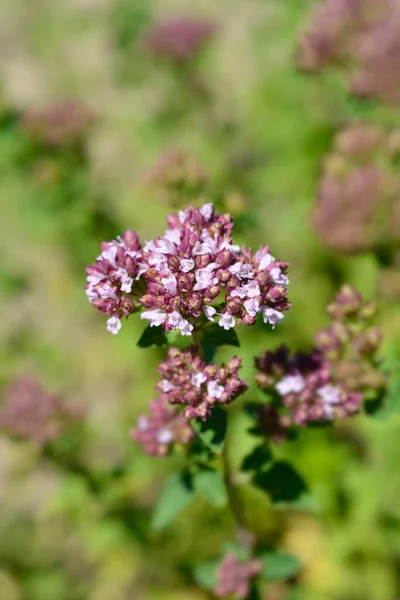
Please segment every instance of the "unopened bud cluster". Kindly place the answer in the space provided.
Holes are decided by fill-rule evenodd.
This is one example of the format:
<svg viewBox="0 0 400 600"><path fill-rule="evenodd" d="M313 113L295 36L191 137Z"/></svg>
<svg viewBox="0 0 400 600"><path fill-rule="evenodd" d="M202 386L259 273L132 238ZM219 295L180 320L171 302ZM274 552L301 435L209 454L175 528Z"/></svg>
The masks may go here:
<svg viewBox="0 0 400 600"><path fill-rule="evenodd" d="M381 340L379 328L368 324L374 313L373 303L364 303L360 294L349 286L343 286L332 303L328 307L328 313L333 320L332 325L316 333L316 348L309 354L299 352L292 355L284 345L272 352L267 352L256 360L256 366L259 371L255 379L262 389L270 391L273 396L272 403L261 409L260 424L263 430L273 439L278 440L284 437L284 431L294 426L306 427L309 423L329 421L353 415L359 411L367 390L378 390L385 385L385 381L375 364L375 356Z"/></svg>
<svg viewBox="0 0 400 600"><path fill-rule="evenodd" d="M400 179L397 167L397 161L400 150L400 130L387 131L382 126L358 123L346 127L335 136L333 151L324 159L322 176L319 184L318 199L313 216L314 227L325 243L336 250L343 252L360 252L398 242L400 238Z"/></svg>
<svg viewBox="0 0 400 600"><path fill-rule="evenodd" d="M138 308L142 308L141 318L148 321L151 326L163 326L166 332L177 329L184 335L191 335L198 319L214 321L218 315L218 324L226 330L234 327L237 321L250 325L255 324L257 314L262 314L264 321L274 326L284 318L284 312L290 309L290 304L287 300L287 263L278 261L271 255L268 246L262 247L256 252L233 244L232 235L233 224L230 215L221 215L215 212L212 204L206 204L200 208L190 208L168 216L168 228L163 236L140 245L137 235L129 230L115 241L103 244L102 251L95 264L88 267L86 292L89 299L102 313L110 316L106 327L113 333L117 333L121 327L121 318L132 313Z"/></svg>
<svg viewBox="0 0 400 600"><path fill-rule="evenodd" d="M256 559L240 560L235 552L229 552L224 558L218 568L217 574L218 582L214 589L215 595L220 598L234 598L238 600L244 600L249 597L252 580L262 571L262 562Z"/></svg>

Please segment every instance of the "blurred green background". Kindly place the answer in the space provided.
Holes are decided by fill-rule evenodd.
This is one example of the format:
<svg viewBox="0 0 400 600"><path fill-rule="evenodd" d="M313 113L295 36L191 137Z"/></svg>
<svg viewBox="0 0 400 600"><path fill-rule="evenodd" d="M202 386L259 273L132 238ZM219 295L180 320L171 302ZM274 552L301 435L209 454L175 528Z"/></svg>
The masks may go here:
<svg viewBox="0 0 400 600"><path fill-rule="evenodd" d="M369 298L377 296L384 335L382 358L392 365L400 360L400 295L382 293L379 271L383 268L373 252L344 257L325 247L312 230L311 219L323 156L330 150L335 132L354 117L400 127L400 111L349 97L340 74L309 77L296 71L294 57L299 35L309 20L313 0L204 0L198 5L186 0L0 0L0 243L1 343L0 382L3 389L18 375L33 374L49 389L84 407L89 425L81 460L94 475L124 470L95 493L81 475L58 468L31 445L0 436L0 600L200 600L208 597L193 582L191 570L204 560L217 555L234 530L228 515L199 501L163 533L150 532L149 517L164 480L178 459L147 459L129 438L129 431L151 398L162 350L146 351L135 347L143 326L138 317L130 317L117 337L105 330L105 319L90 306L84 293L85 268L98 254L100 241L111 239L130 226L145 240L161 234L170 207L169 199L147 181L163 153L173 148L187 154L203 168L209 183L202 195L233 213L237 221L236 241L254 247L269 243L276 257L289 261L291 312L277 330L238 327L247 378L253 378L253 356L284 341L293 348L310 349L314 332L327 323L324 308L341 282L350 282ZM400 416L375 421L361 416L332 430L309 430L284 450L310 484L320 509L314 513L285 513L274 510L253 489L242 486L250 523L270 541L301 557L304 567L297 587L278 586L265 590L267 600L393 600L400 592ZM216 23L215 36L190 68L177 67L146 53L142 37L149 26L168 16L194 15ZM65 98L73 98L89 111L93 119L77 147L37 144L22 123L23 116ZM238 465L248 445L245 420L237 406L230 434L234 441L234 459ZM218 351L219 361L233 354L230 349Z"/></svg>

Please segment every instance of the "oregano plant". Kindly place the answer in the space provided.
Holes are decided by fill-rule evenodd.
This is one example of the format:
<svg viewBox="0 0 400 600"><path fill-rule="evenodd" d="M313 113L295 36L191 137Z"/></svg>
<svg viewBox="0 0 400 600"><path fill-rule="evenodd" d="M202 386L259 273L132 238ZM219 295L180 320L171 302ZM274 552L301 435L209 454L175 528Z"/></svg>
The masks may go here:
<svg viewBox="0 0 400 600"><path fill-rule="evenodd" d="M308 352L293 351L283 345L270 349L254 358L254 379L260 391L256 399L247 394L239 406L249 415L254 444L242 462L239 474L233 470L225 441L229 424L229 405L245 394L249 388L241 373L240 343L236 325L253 326L261 319L272 329L279 325L292 307L288 299L288 263L275 259L267 245L255 251L235 244L232 235L233 223L230 215L220 215L209 202L201 207L190 207L167 217L168 228L162 236L142 244L135 232L128 230L114 241L104 243L95 263L87 268L86 294L93 305L107 317L107 329L114 335L120 331L124 319L135 313L147 324L137 346L150 350L158 345L166 350L155 375L155 395L149 402L147 412L140 416L130 435L145 454L157 460L180 450L181 469L169 477L153 510L152 527L157 530L164 528L198 497L202 497L214 508L230 511L236 526L236 536L225 549L216 549L214 560L198 565L192 576L197 584L218 598L260 599L261 584L281 580L294 580L301 569L301 561L278 548L266 547L246 521L245 501L237 484L240 474L250 481L277 507L295 509L313 506L313 500L304 478L276 450L307 427L326 426L359 413L363 406L368 413L381 411L388 379L376 357L381 341L380 329L374 324L375 304L365 301L353 287L344 284L327 308L330 324L316 333L312 349ZM237 354L225 364L218 361L218 348L224 345L234 346ZM176 347L177 334L185 342Z"/></svg>

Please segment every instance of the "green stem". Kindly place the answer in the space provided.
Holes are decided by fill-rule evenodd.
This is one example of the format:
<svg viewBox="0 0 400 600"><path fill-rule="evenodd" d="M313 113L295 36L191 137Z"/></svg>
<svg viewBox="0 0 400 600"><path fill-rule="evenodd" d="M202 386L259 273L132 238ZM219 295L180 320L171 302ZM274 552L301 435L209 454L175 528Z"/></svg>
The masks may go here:
<svg viewBox="0 0 400 600"><path fill-rule="evenodd" d="M229 504L232 513L236 524L238 542L245 546L249 546L250 536L246 524L244 505L240 494L238 491L234 481L234 474L231 466L229 454L229 447L226 438L222 454L222 460L224 480L227 492Z"/></svg>

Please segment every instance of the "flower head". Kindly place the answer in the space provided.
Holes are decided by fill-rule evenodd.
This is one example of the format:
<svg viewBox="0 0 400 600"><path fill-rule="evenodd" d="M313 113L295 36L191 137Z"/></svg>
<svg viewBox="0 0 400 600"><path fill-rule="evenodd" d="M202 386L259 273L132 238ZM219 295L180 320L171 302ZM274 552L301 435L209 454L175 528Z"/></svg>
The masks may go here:
<svg viewBox="0 0 400 600"><path fill-rule="evenodd" d="M78 408L65 405L59 397L46 391L37 380L31 377L20 377L10 384L5 393L5 402L0 414L0 430L5 431L18 438L31 440L40 446L46 445L59 437L73 423L80 419L82 415Z"/></svg>
<svg viewBox="0 0 400 600"><path fill-rule="evenodd" d="M115 241L102 243L102 253L96 258L96 263L86 268L87 278L86 293L89 300L99 311L110 317L107 322L107 329L115 335L121 328L121 318L134 312L136 306L133 296L142 268L142 255L137 234L130 230L126 230L122 236Z"/></svg>
<svg viewBox="0 0 400 600"><path fill-rule="evenodd" d="M246 391L247 387L244 381L240 379L238 374L241 364L240 359L234 358L225 365L219 367L215 364L206 365L197 354L194 347L182 352L176 348L169 348L167 361L161 362L158 368L161 378L156 387L164 399L173 405L184 405L184 416L190 419L195 418L206 419L216 404L228 404Z"/></svg>
<svg viewBox="0 0 400 600"><path fill-rule="evenodd" d="M131 437L138 442L142 448L144 453L151 456L164 456L169 453L174 444L179 444L188 445L194 436L194 433L186 418L179 412L177 408L169 405L165 396L152 401L150 404L150 413L139 417L136 427L131 432Z"/></svg>
<svg viewBox="0 0 400 600"><path fill-rule="evenodd" d="M310 423L318 421L330 421L356 414L359 410L367 390L380 390L385 384L385 379L378 370L375 360L375 355L381 340L379 328L368 323L374 314L374 303L364 302L361 295L349 285L344 285L336 295L334 301L328 305L327 311L333 321L330 327L318 331L315 337L316 348L309 354L298 352L292 355L283 345L274 352L268 351L256 360L257 371L256 382L262 389L269 390L273 398L271 405L261 407L260 424L264 432L277 441L284 438L284 431L295 425L303 427Z"/></svg>
<svg viewBox="0 0 400 600"><path fill-rule="evenodd" d="M148 52L154 56L171 60L180 63L188 61L194 57L214 35L216 27L214 23L210 21L185 17L178 17L176 18L171 18L156 24L149 30L145 39L145 44Z"/></svg>
<svg viewBox="0 0 400 600"><path fill-rule="evenodd" d="M234 552L229 552L224 558L218 568L217 574L218 582L214 589L214 593L220 598L231 597L239 600L243 600L249 596L251 581L262 571L262 562L256 559L241 561Z"/></svg>
<svg viewBox="0 0 400 600"><path fill-rule="evenodd" d="M29 136L50 147L69 146L79 141L89 126L93 121L93 115L87 108L75 100L71 99L63 99L41 110L33 110L27 113L22 120L22 126Z"/></svg>

